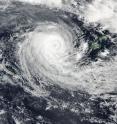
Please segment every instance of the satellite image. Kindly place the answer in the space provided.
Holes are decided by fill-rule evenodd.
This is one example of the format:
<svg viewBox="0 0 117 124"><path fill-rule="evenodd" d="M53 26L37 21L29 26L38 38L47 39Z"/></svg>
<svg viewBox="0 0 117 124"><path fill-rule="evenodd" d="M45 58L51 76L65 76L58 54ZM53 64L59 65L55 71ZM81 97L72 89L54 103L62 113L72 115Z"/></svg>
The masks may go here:
<svg viewBox="0 0 117 124"><path fill-rule="evenodd" d="M117 124L117 0L0 0L0 124Z"/></svg>

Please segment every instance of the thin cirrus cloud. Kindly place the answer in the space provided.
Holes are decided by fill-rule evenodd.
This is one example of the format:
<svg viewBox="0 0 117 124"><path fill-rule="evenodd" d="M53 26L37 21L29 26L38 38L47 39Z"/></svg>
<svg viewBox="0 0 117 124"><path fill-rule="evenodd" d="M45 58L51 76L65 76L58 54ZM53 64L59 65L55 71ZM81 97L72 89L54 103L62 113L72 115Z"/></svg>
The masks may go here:
<svg viewBox="0 0 117 124"><path fill-rule="evenodd" d="M52 6L57 7L62 7L63 2L61 1L63 0L55 0L57 1L53 0L20 0L18 1L25 2L32 4L39 4L46 5L52 7Z"/></svg>

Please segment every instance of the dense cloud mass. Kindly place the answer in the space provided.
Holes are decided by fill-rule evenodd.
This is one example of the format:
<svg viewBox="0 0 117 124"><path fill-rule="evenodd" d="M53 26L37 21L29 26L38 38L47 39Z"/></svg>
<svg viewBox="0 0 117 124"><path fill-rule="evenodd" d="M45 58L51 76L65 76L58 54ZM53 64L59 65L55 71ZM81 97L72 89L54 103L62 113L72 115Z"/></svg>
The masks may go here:
<svg viewBox="0 0 117 124"><path fill-rule="evenodd" d="M37 0L0 0L0 83L0 123L3 124L73 124L116 124L117 120L117 98L116 100L117 92L117 43L116 8L117 4L115 0L81 0Z"/></svg>
<svg viewBox="0 0 117 124"><path fill-rule="evenodd" d="M114 33L117 33L117 24L116 26L117 18L117 1L115 0L107 0L109 1L103 0L98 0L96 1L96 0L94 1L90 4L88 4L86 9L87 11L86 10L85 15L87 19L90 22L94 22L99 23L104 27L102 28L107 29Z"/></svg>

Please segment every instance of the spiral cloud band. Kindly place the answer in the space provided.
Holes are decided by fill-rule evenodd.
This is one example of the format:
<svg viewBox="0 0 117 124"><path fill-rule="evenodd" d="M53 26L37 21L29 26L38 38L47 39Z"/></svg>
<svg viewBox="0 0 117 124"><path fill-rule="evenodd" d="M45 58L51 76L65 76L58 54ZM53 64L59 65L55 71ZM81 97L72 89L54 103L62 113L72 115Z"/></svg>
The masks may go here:
<svg viewBox="0 0 117 124"><path fill-rule="evenodd" d="M58 22L50 21L39 22L36 29L33 31L25 34L25 40L21 43L19 51L20 62L23 70L26 76L29 81L32 80L33 77L38 78L42 78L45 83L45 84L50 83L58 85L62 87L63 88L67 88L71 90L78 90L76 89L84 90L90 93L102 93L104 92L114 90L112 89L116 87L116 80L115 78L115 82L110 83L113 75L112 75L108 72L113 68L113 73L115 76L116 72L116 68L111 66L113 64L109 62L107 66L104 62L101 67L99 62L89 65L81 67L78 63L80 63L87 52L88 50L88 44L83 38L81 41L77 39L77 37L75 34L79 33L77 28L77 32L69 25L60 19ZM79 46L75 48L75 43L76 39ZM105 82L105 77L108 77L109 75L110 79L107 78ZM112 67L112 68L108 68L108 66ZM104 67L106 66L107 68Z"/></svg>
<svg viewBox="0 0 117 124"><path fill-rule="evenodd" d="M73 123L78 124L82 124L86 123L91 124L115 124L117 119L117 24L116 26L117 18L117 4L116 0L0 0L0 78L0 123L32 124L69 124Z"/></svg>
<svg viewBox="0 0 117 124"><path fill-rule="evenodd" d="M76 51L73 46L73 41L75 40L72 33L68 27L64 25L59 25L55 23L50 22L46 22L44 23L39 23L38 29L35 30L35 31L28 34L28 38L23 44L21 48L20 55L22 63L22 65L24 65L25 69L29 71L33 75L43 75L52 81L61 83L62 81L63 83L65 82L68 84L70 84L70 79L74 79L71 74L71 70L72 72L74 67L75 70L74 64L74 62L77 59L76 54L81 54Z"/></svg>

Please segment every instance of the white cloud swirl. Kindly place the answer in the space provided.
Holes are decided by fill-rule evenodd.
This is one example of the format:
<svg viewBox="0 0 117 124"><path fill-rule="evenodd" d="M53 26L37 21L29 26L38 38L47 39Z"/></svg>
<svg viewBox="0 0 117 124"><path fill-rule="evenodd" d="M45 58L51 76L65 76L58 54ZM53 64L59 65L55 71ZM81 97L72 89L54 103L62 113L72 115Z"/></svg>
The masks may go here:
<svg viewBox="0 0 117 124"><path fill-rule="evenodd" d="M28 33L25 37L25 41L21 44L19 51L20 62L23 70L29 81L33 77L40 78L40 77L44 79L46 84L49 82L53 84L56 84L64 88L67 88L71 90L78 90L76 89L84 90L90 93L96 94L101 93L112 91L116 88L116 80L117 80L115 76L116 74L116 67L114 67L110 61L107 65L107 63L102 63L98 62L93 64L86 67L80 67L77 63L81 61L82 58L87 51L88 47L86 42L82 40L80 44L79 48L74 48L74 43L75 37L74 33L71 28L67 25L63 23L47 22L42 22L44 23L39 23L37 29L36 29L32 32ZM113 68L113 74L110 73ZM114 77L114 82L113 79L113 75ZM33 87L33 84L30 85Z"/></svg>

